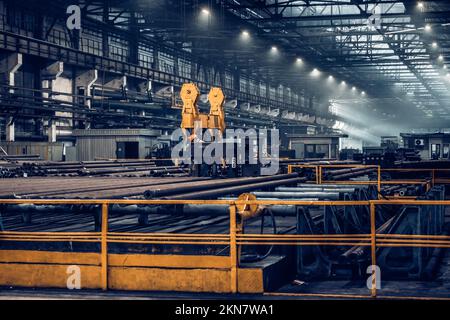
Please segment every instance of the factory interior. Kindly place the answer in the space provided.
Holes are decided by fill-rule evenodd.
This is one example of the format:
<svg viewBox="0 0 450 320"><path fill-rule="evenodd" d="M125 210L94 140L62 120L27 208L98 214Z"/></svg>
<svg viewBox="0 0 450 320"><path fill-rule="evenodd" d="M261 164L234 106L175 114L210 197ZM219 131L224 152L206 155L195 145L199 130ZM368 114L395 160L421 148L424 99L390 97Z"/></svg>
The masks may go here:
<svg viewBox="0 0 450 320"><path fill-rule="evenodd" d="M2 0L0 4L0 299L79 299L258 299L371 300L450 300L450 69L450 1L434 0L89 0L18 1Z"/></svg>

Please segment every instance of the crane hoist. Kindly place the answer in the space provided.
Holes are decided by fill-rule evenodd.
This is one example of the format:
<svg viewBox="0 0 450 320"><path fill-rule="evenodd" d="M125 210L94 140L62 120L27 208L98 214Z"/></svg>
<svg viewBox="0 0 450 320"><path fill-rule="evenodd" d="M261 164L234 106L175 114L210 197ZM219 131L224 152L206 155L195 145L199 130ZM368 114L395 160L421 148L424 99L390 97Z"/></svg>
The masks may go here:
<svg viewBox="0 0 450 320"><path fill-rule="evenodd" d="M197 104L200 97L200 92L194 83L184 83L181 89L180 96L183 102L181 128L184 129L184 133L190 143L202 142L204 148L205 142L202 138L204 132L208 130L212 133L210 137L214 140L223 142L222 140L226 126L225 123L224 103L225 97L221 88L216 87L212 87L208 95L208 100L210 105L210 109L208 114L200 112ZM205 165L207 164L191 164L191 174L198 176L210 176L221 175L226 172L227 165L225 159L221 158L221 164ZM202 136L198 136L198 126L201 126L201 132Z"/></svg>
<svg viewBox="0 0 450 320"><path fill-rule="evenodd" d="M259 174L259 164L249 164L248 161L242 164L238 159L237 150L240 143L246 144L246 149L250 150L250 146L248 146L248 141L243 141L233 137L224 138L225 128L226 130L224 106L225 97L221 88L216 87L212 87L208 95L208 99L210 106L209 113L201 113L197 105L200 95L200 91L194 83L184 83L181 89L180 96L183 102L181 127L192 151L193 143L201 142L203 151L209 143L218 142L222 144L222 155L220 161L213 164L195 163L191 153L191 174L195 176L225 176L229 177L244 176L254 176ZM226 155L230 142L235 153L232 156ZM203 141L204 133L209 130L211 132L209 141ZM198 126L201 126L201 137L198 128ZM247 159L248 155L238 156Z"/></svg>
<svg viewBox="0 0 450 320"><path fill-rule="evenodd" d="M208 100L210 104L210 109L209 114L200 113L198 109L197 103L200 96L200 93L197 87L194 83L185 83L182 87L180 94L183 103L181 128L186 129L195 129L195 123L198 122L201 124L201 128L206 129L217 129L222 135L225 130L225 115L223 107L225 97L221 89L222 88L215 87L211 88L208 96Z"/></svg>

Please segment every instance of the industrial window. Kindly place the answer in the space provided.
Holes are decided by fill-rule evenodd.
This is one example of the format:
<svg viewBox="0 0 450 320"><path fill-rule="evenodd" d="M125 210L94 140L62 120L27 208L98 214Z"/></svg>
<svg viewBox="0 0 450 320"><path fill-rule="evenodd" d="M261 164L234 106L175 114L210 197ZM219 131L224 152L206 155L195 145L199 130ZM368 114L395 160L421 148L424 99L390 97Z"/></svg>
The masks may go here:
<svg viewBox="0 0 450 320"><path fill-rule="evenodd" d="M225 87L228 89L233 89L233 79L230 73L226 72L225 75Z"/></svg>
<svg viewBox="0 0 450 320"><path fill-rule="evenodd" d="M109 42L110 58L124 62L126 62L128 59L129 52L128 47L128 41L117 37L110 36L109 38Z"/></svg>
<svg viewBox="0 0 450 320"><path fill-rule="evenodd" d="M247 79L246 79L242 77L240 79L240 91L243 92L247 92L247 83L248 83Z"/></svg>
<svg viewBox="0 0 450 320"><path fill-rule="evenodd" d="M250 79L249 82L249 93L253 95L257 95L257 86L255 81Z"/></svg>
<svg viewBox="0 0 450 320"><path fill-rule="evenodd" d="M305 158L329 158L329 145L327 144L306 144L305 147Z"/></svg>
<svg viewBox="0 0 450 320"><path fill-rule="evenodd" d="M276 89L272 87L269 87L269 99L274 100L276 99Z"/></svg>
<svg viewBox="0 0 450 320"><path fill-rule="evenodd" d="M138 49L138 64L143 67L151 69L152 67L153 69L153 49L147 46L144 46L140 45Z"/></svg>
<svg viewBox="0 0 450 320"><path fill-rule="evenodd" d="M431 144L431 158L434 159L438 159L440 156L440 151L441 145L439 144Z"/></svg>
<svg viewBox="0 0 450 320"><path fill-rule="evenodd" d="M213 79L213 84L216 86L222 86L221 81L222 81L221 78L221 74L220 70L216 69L213 69L214 78Z"/></svg>
<svg viewBox="0 0 450 320"><path fill-rule="evenodd" d="M178 67L179 69L179 74L181 77L190 78L191 76L191 65L189 61L184 59L179 59Z"/></svg>
<svg viewBox="0 0 450 320"><path fill-rule="evenodd" d="M319 144L317 145L316 146L316 154L318 158L329 158L329 145L327 144Z"/></svg>
<svg viewBox="0 0 450 320"><path fill-rule="evenodd" d="M159 70L164 72L173 74L174 72L174 60L173 56L167 54L163 52L158 52L159 66Z"/></svg>
<svg viewBox="0 0 450 320"><path fill-rule="evenodd" d="M198 64L196 64L196 71L197 69L196 76L196 80L200 81L205 82L206 77L204 71L204 69L200 67L200 69Z"/></svg>
<svg viewBox="0 0 450 320"><path fill-rule="evenodd" d="M299 102L299 95L297 93L293 93L292 96L292 104L298 104Z"/></svg>
<svg viewBox="0 0 450 320"><path fill-rule="evenodd" d="M309 145L305 145L305 149L306 153L314 153L314 145L307 144Z"/></svg>
<svg viewBox="0 0 450 320"><path fill-rule="evenodd" d="M65 29L61 30L62 29L58 29L55 25L49 33L47 39L47 41L66 47L70 47L70 41L67 33Z"/></svg>
<svg viewBox="0 0 450 320"><path fill-rule="evenodd" d="M259 86L259 90L261 98L262 97L266 97L267 93L266 89L266 85L264 83L260 83Z"/></svg>
<svg viewBox="0 0 450 320"><path fill-rule="evenodd" d="M286 88L286 92L285 90L286 95L284 96L286 96L285 101L286 102L290 104L292 104L292 95L291 90L290 88Z"/></svg>
<svg viewBox="0 0 450 320"><path fill-rule="evenodd" d="M449 157L450 149L450 145L448 144L443 144L443 151L442 156L444 159L448 159Z"/></svg>
<svg viewBox="0 0 450 320"><path fill-rule="evenodd" d="M83 29L81 40L81 51L97 55L103 55L102 34L98 32L88 29Z"/></svg>
<svg viewBox="0 0 450 320"><path fill-rule="evenodd" d="M36 21L33 15L23 12L17 9L12 6L8 5L7 9L6 22L8 26L6 26L5 30L16 33L31 36L29 33L35 29Z"/></svg>
<svg viewBox="0 0 450 320"><path fill-rule="evenodd" d="M282 102L283 100L284 102L283 92L284 94L284 88L281 84L278 88L277 93L277 100Z"/></svg>

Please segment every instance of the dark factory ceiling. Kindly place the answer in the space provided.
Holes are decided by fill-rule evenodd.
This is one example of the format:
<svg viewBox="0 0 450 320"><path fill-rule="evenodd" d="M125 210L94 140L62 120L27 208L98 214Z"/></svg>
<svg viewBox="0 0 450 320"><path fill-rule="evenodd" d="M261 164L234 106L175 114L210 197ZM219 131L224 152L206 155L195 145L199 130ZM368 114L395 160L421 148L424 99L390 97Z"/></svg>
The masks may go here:
<svg viewBox="0 0 450 320"><path fill-rule="evenodd" d="M126 0L122 1L108 1L110 9L109 23L119 28L138 28L141 34L165 44L181 48L216 65L234 66L254 78L265 79L287 85L294 89L309 88L316 91L323 101L338 100L341 104L358 105L376 112L380 121L403 122L413 127L447 127L450 119L450 75L448 71L450 56L450 2L443 0L424 1L368 0L308 0L300 1L278 0ZM86 15L94 19L100 19L105 1L80 1L85 5ZM64 6L71 1L61 1L52 2ZM349 91L346 96L341 93L343 86Z"/></svg>
<svg viewBox="0 0 450 320"><path fill-rule="evenodd" d="M411 108L415 108L422 111L421 117L433 118L433 122L443 119L450 120L450 94L449 89L450 75L448 74L450 5L449 1L366 1L362 0L334 1L265 1L262 7L262 1L241 0L223 0L225 7L245 21L253 24L268 38L279 40L287 52L306 58L311 64L353 84L377 98L393 95L410 104ZM385 106L391 108L393 104L389 103ZM382 112L389 113L389 109Z"/></svg>
<svg viewBox="0 0 450 320"><path fill-rule="evenodd" d="M447 70L450 59L449 39L450 23L450 1L341 0L337 1L238 0L198 1L194 0L176 1L161 1L131 1L141 10L145 18L141 26L168 41L191 43L193 52L219 62L224 60L229 61L257 77L265 77L296 86L312 86L319 90L323 89L319 81L311 81L310 74L316 67L323 77L333 76L337 81L345 81L350 88L354 86L369 97L383 99L384 103L378 105L381 117L402 119L405 109L409 109L407 121L413 125L434 126L445 125L450 119L450 76ZM207 27L203 26L198 12L204 8L208 9ZM270 51L274 45L278 50L278 58ZM296 68L298 58L302 60L303 68ZM332 93L323 92L324 96L334 97ZM248 39L242 39L244 31Z"/></svg>

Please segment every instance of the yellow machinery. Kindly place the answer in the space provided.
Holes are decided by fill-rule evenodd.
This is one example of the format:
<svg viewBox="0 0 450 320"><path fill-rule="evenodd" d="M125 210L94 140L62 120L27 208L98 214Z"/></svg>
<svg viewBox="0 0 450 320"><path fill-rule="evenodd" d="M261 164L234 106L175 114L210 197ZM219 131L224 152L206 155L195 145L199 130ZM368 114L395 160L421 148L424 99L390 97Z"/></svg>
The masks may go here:
<svg viewBox="0 0 450 320"><path fill-rule="evenodd" d="M182 87L180 95L183 102L181 127L185 129L193 129L195 126L195 122L200 122L203 129L218 129L222 134L225 129L225 116L223 108L225 97L221 89L217 87L212 87L208 95L208 99L210 104L210 110L209 114L203 114L199 112L197 105L198 100L200 96L200 93L197 87L194 83L185 83Z"/></svg>
<svg viewBox="0 0 450 320"><path fill-rule="evenodd" d="M190 143L194 142L202 142L202 148L213 141L222 143L223 152L221 158L220 163L211 164L201 163L195 163L191 164L191 174L195 176L225 176L229 177L246 176L258 176L260 165L247 163L243 164L238 164L232 159L229 161L222 156L227 153L225 143L231 143L222 139L226 128L225 121L224 103L225 97L221 88L216 87L212 87L208 95L208 99L210 106L210 110L208 114L204 113L200 113L197 104L200 94L197 86L193 83L184 83L181 89L180 96L183 102L181 128L184 129L184 134ZM202 136L198 136L200 127L201 125L201 135L206 131L218 130L215 132L210 132L211 134L206 140L212 139L209 141L203 141ZM234 151L238 149L238 142L236 138L232 143ZM245 150L250 150L249 145ZM245 158L249 158L248 153ZM190 129L190 134L187 130Z"/></svg>

